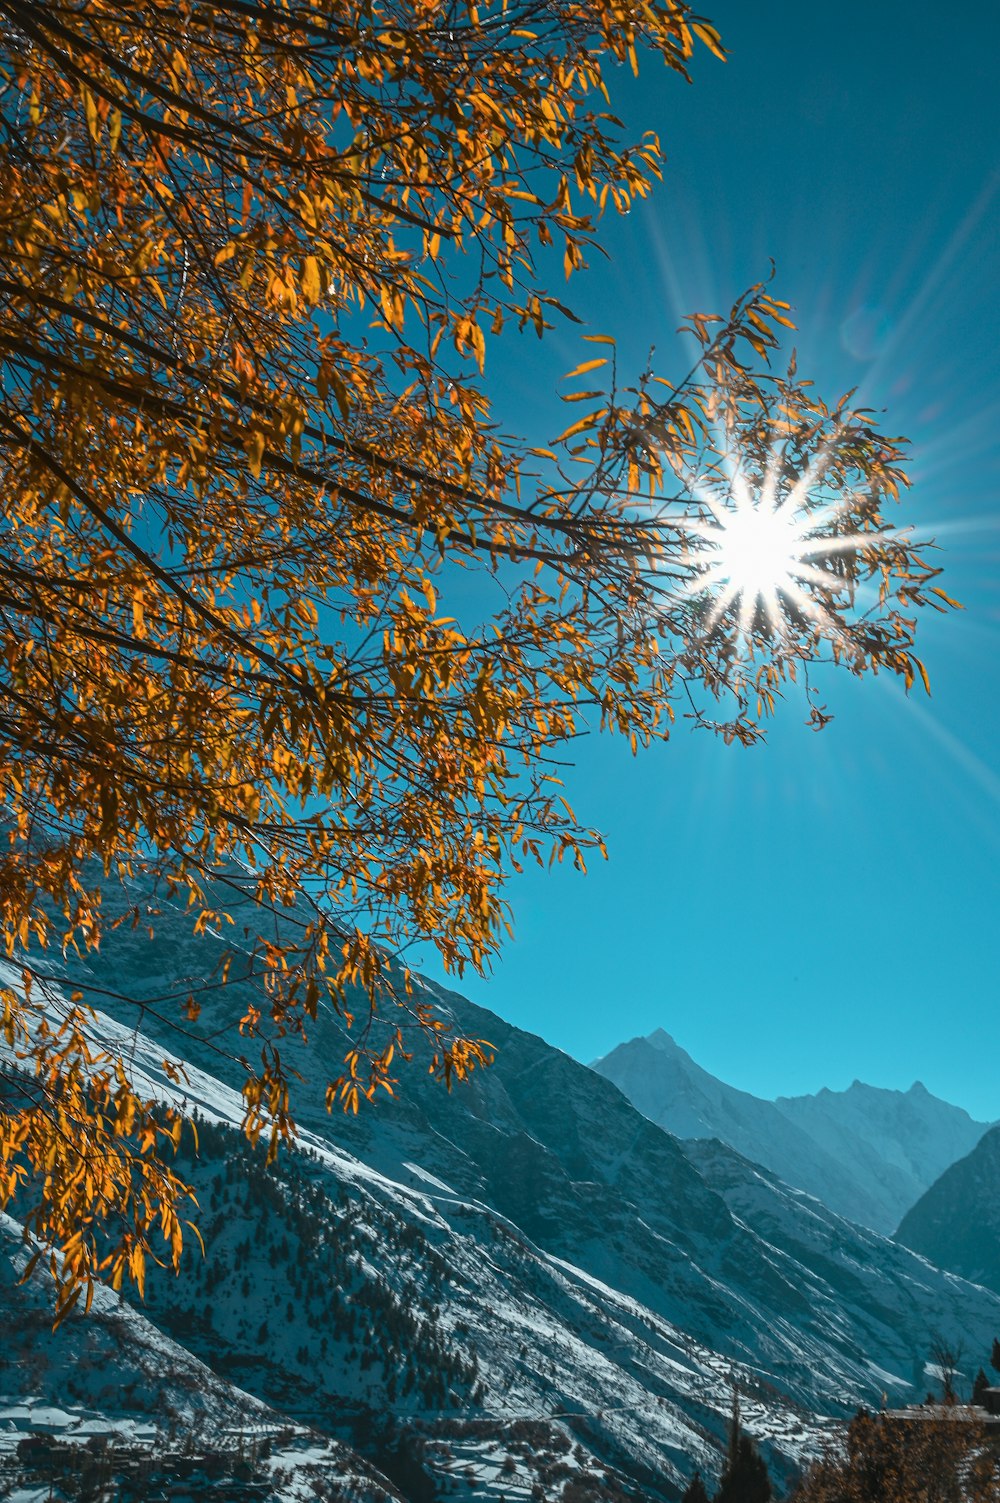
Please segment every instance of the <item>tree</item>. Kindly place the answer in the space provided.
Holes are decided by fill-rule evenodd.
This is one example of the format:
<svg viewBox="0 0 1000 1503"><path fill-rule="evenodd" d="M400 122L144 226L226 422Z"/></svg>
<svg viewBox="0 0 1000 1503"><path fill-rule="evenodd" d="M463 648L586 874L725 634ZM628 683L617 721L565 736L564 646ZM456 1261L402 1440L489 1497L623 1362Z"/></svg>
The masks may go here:
<svg viewBox="0 0 1000 1503"><path fill-rule="evenodd" d="M990 1386L989 1379L981 1366L977 1372L974 1380L972 1392L972 1404L981 1407L985 1407L985 1397L986 1391Z"/></svg>
<svg viewBox="0 0 1000 1503"><path fill-rule="evenodd" d="M194 927L225 933L247 888L258 912L238 946L264 993L260 1005L235 1004L233 1022L261 1048L245 1084L246 1130L275 1148L294 1128L277 1041L328 1002L348 1019L386 1015L388 1036L361 1029L329 1094L350 1110L391 1083L411 1024L434 1039L434 1066L448 1082L489 1059L485 1042L453 1036L412 991L400 956L413 940L432 940L449 970L486 966L509 925L503 877L522 860L584 859L600 838L575 820L553 766L557 750L592 723L641 745L668 733L674 699L727 740L754 741L782 688L822 655L851 669L927 678L914 652L914 606L948 604L909 535L894 533L882 511L904 483L901 446L846 400L829 407L795 374L770 371L786 309L760 284L722 317L694 315L695 363L681 383L620 377L612 341L594 334L568 394L574 420L546 451L506 435L493 415L484 372L495 339L573 317L543 283L558 250L566 276L581 267L605 209L628 210L658 175L658 142L620 143L601 68L651 52L683 76L696 43L723 56L716 30L674 0L486 0L134 0L1 0L0 423L7 511L0 535L0 757L6 850L0 865L0 917L11 967L0 1020L17 1065L0 1100L0 1198L30 1184L25 1213L40 1244L59 1248L60 1309L97 1275L139 1281L158 1225L175 1263L182 1249L184 1186L165 1158L181 1122L136 1092L122 1058L96 1044L86 988L53 1018L47 951L96 949L111 922L155 926L162 903L187 904ZM786 527L780 578L741 575L737 542L748 521ZM192 1030L199 1010L193 995L180 1002Z"/></svg>
<svg viewBox="0 0 1000 1503"><path fill-rule="evenodd" d="M963 1356L962 1346L948 1340L940 1335L935 1335L932 1342L931 1351L932 1361L937 1368L942 1390L942 1403L947 1404L956 1404L958 1400L956 1381L960 1374L960 1367Z"/></svg>
<svg viewBox="0 0 1000 1503"><path fill-rule="evenodd" d="M990 1361L993 1368L996 1372L1000 1373L1000 1338L995 1337L993 1342Z"/></svg>
<svg viewBox="0 0 1000 1503"><path fill-rule="evenodd" d="M1000 1498L1000 1480L995 1453L985 1444L983 1424L961 1412L948 1419L920 1417L919 1411L872 1415L863 1410L853 1419L841 1444L810 1468L792 1496L794 1503L910 1503L917 1497L927 1503L994 1503Z"/></svg>
<svg viewBox="0 0 1000 1503"><path fill-rule="evenodd" d="M709 1503L709 1498L700 1474L700 1471L696 1469L682 1496L681 1503Z"/></svg>
<svg viewBox="0 0 1000 1503"><path fill-rule="evenodd" d="M714 1503L770 1503L772 1492L770 1479L766 1465L759 1453L754 1439L743 1430L741 1425L738 1393L734 1385L727 1458Z"/></svg>
<svg viewBox="0 0 1000 1503"><path fill-rule="evenodd" d="M723 1474L714 1503L770 1503L772 1496L772 1488L766 1464L760 1455L755 1442L751 1436L743 1434L740 1438L735 1456Z"/></svg>

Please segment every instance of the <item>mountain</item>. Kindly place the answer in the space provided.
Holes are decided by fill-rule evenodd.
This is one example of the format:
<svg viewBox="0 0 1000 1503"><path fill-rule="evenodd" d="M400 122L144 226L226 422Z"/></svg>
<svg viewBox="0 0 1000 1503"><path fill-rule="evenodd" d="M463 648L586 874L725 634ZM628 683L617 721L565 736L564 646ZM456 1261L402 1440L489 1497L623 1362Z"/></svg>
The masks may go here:
<svg viewBox="0 0 1000 1503"><path fill-rule="evenodd" d="M967 1112L932 1095L919 1081L904 1092L878 1088L855 1081L845 1092L824 1089L813 1095L779 1098L776 1103L785 1116L842 1164L850 1164L852 1173L886 1211L890 1221L879 1228L887 1231L948 1166L971 1150L991 1125L972 1119Z"/></svg>
<svg viewBox="0 0 1000 1503"><path fill-rule="evenodd" d="M768 1167L791 1185L809 1191L841 1215L889 1235L909 1207L949 1164L969 1151L989 1126L975 1121L962 1109L935 1098L918 1082L906 1092L879 1089L856 1082L848 1089L767 1101L723 1083L701 1068L663 1029L622 1044L591 1067L618 1085L645 1116L684 1139L718 1138L753 1161Z"/></svg>
<svg viewBox="0 0 1000 1503"><path fill-rule="evenodd" d="M896 1233L896 1239L941 1266L1000 1292L1000 1125L989 1130L972 1151L949 1167L904 1216Z"/></svg>
<svg viewBox="0 0 1000 1503"><path fill-rule="evenodd" d="M269 1169L239 1135L241 1068L218 1047L217 1030L256 993L245 975L234 991L203 989L199 1023L174 1018L157 1002L166 978L210 976L218 946L211 936L192 937L184 914L166 912L151 943L141 926L114 931L101 958L73 961L73 981L106 1007L95 1030L129 1065L137 1084L198 1114L199 1150L185 1137L181 1167L196 1189L207 1247L204 1262L193 1248L178 1279L152 1270L141 1316L184 1356L165 1359L165 1371L204 1372L204 1408L215 1408L213 1383L237 1403L261 1405L257 1434L280 1421L314 1438L312 1463L333 1475L328 1497L374 1498L372 1475L387 1496L423 1503L469 1483L482 1498L576 1498L582 1503L676 1499L694 1468L718 1476L735 1380L744 1420L781 1479L822 1442L826 1416L909 1394L937 1329L945 1328L977 1354L1000 1327L1000 1297L936 1270L904 1247L861 1229L720 1143L682 1142L644 1117L611 1082L455 994L421 982L423 1000L497 1048L496 1065L449 1093L426 1074L426 1059L401 1068L398 1094L352 1117L326 1114L323 1089L344 1055L340 1020L321 1012L307 1046L290 1036L281 1045L299 1072L300 1144ZM34 1389L32 1359L3 1374L10 1423L23 1432ZM113 1397L96 1374L74 1398L73 1426L97 1408L114 1424ZM51 1359L41 1328L32 1349L41 1364ZM55 1014L66 1005L53 985L48 1003ZM183 1088L170 1083L179 1064L187 1076ZM141 1021L129 996L144 1001Z"/></svg>
<svg viewBox="0 0 1000 1503"><path fill-rule="evenodd" d="M229 1086L188 1062L186 1098L199 1135L184 1138L180 1167L195 1187L208 1252L203 1262L193 1248L179 1279L151 1268L138 1329L154 1328L162 1395L142 1408L143 1432L161 1446L189 1430L192 1409L211 1412L233 1384L244 1402L268 1406L254 1428L272 1438L275 1410L322 1440L309 1452L314 1473L326 1447L340 1442L336 1484L321 1470L324 1497L375 1503L368 1480L373 1466L408 1503L425 1503L467 1483L482 1498L575 1497L583 1503L621 1503L639 1488L650 1503L677 1497L692 1466L718 1472L732 1377L740 1383L748 1425L772 1443L780 1476L817 1436L817 1426L799 1406L765 1386L757 1369L725 1358L621 1290L529 1239L516 1222L476 1196L460 1197L413 1155L423 1147L439 1168L446 1156L419 1107L370 1119L366 1131L396 1163L395 1179L331 1140L352 1129L343 1118L325 1119L327 1138L310 1131L270 1169L234 1128L242 1114L242 1098ZM72 1390L60 1380L70 1364L52 1355L60 1336L36 1320L31 1340L0 1380L0 1450L42 1425L71 1440L90 1433L133 1433L134 1384L127 1343L80 1367ZM556 1219L562 1189L583 1220L582 1240L606 1239L615 1206L587 1225L587 1206L598 1198L596 1183L566 1184L542 1148L508 1124L494 1128L496 1153L480 1146L466 1156L480 1182L510 1180L509 1209L524 1173L522 1220ZM156 1041L106 1017L99 1020L101 1038L117 1050L128 1044L135 1084L167 1096L172 1092L162 1063L181 1064ZM651 1138L668 1144L665 1161L698 1197L700 1181L679 1150L606 1087ZM441 1106L460 1100L414 1074L408 1082ZM206 1372L200 1402L186 1391L187 1373ZM451 1131L473 1130L480 1113L461 1110ZM55 1381L39 1402L36 1370L51 1372ZM214 1425L208 1453L219 1453L219 1430L234 1430L230 1419ZM708 1212L728 1224L725 1208L707 1191ZM286 1458L292 1445L280 1430L272 1445ZM86 1324L75 1313L65 1328L77 1339ZM16 1307L3 1306L4 1330L16 1323Z"/></svg>
<svg viewBox="0 0 1000 1503"><path fill-rule="evenodd" d="M786 1116L776 1104L728 1086L700 1067L662 1028L646 1038L637 1038L621 1045L591 1066L597 1073L614 1082L644 1115L678 1137L692 1140L718 1138L749 1159L773 1170L791 1185L810 1190L833 1209L862 1224L873 1225L879 1219L869 1197L858 1192L851 1173Z"/></svg>

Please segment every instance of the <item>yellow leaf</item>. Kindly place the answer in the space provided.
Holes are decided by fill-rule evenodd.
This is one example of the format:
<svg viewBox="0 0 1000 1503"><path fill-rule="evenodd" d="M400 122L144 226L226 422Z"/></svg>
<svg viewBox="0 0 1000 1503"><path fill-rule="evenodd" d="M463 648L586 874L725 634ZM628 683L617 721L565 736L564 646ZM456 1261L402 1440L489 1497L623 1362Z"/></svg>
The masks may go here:
<svg viewBox="0 0 1000 1503"><path fill-rule="evenodd" d="M92 140L96 143L98 139L99 129L99 120L94 95L86 83L81 83L80 92L84 108L87 128Z"/></svg>
<svg viewBox="0 0 1000 1503"><path fill-rule="evenodd" d="M322 286L319 261L314 255L305 256L301 280L301 286L303 294L307 302L314 304L318 302L322 295Z"/></svg>
<svg viewBox="0 0 1000 1503"><path fill-rule="evenodd" d="M722 46L719 32L712 26L706 22L691 22L691 29L709 50L718 58L723 61L727 61L727 56Z"/></svg>
<svg viewBox="0 0 1000 1503"><path fill-rule="evenodd" d="M253 431L247 443L247 452L251 474L256 478L260 477L262 470L262 463L266 445L265 435L259 431Z"/></svg>
<svg viewBox="0 0 1000 1503"><path fill-rule="evenodd" d="M566 375L563 379L572 379L578 376L601 367L608 363L607 357L603 357L581 363Z"/></svg>
<svg viewBox="0 0 1000 1503"><path fill-rule="evenodd" d="M568 428L555 439L553 443L562 443L571 438L576 436L593 427L596 421L605 415L607 409L602 409L579 420Z"/></svg>
<svg viewBox="0 0 1000 1503"><path fill-rule="evenodd" d="M931 587L930 593L942 599L950 606L958 610L965 609L960 602L949 595L942 589L938 587Z"/></svg>

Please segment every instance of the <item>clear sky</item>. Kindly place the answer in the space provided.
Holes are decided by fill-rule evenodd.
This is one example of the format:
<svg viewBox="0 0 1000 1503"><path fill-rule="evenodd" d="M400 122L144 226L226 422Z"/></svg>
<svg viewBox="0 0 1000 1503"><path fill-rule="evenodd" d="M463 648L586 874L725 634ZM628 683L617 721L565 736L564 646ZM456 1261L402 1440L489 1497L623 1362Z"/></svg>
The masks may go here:
<svg viewBox="0 0 1000 1503"><path fill-rule="evenodd" d="M577 747L566 790L580 817L606 834L611 858L582 877L568 870L528 874L511 885L517 936L487 981L466 977L466 994L584 1061L662 1025L711 1072L765 1097L866 1082L905 1089L915 1080L983 1118L1000 1117L1000 321L1000 93L996 78L1000 8L983 0L953 12L923 0L845 0L838 6L785 1L704 0L732 55L725 65L703 55L690 88L649 63L637 84L622 72L619 108L633 127L658 130L669 162L657 195L606 230L612 257L571 282L568 299L593 330L617 335L622 363L638 372L653 341L659 373L680 375L687 352L673 331L687 310L721 311L776 259L776 294L793 303L800 368L828 399L857 384L868 404L885 409L884 428L912 439L912 485L903 514L940 542L945 588L968 607L961 615L924 622L920 649L931 673L933 697L905 697L896 683L831 674L823 695L836 718L821 735L806 729L801 699L786 703L765 746L744 751L679 726L670 743L632 759L616 741L595 737ZM557 375L583 358L571 332L557 333L512 369L504 396L513 421L543 444L564 424L546 396Z"/></svg>

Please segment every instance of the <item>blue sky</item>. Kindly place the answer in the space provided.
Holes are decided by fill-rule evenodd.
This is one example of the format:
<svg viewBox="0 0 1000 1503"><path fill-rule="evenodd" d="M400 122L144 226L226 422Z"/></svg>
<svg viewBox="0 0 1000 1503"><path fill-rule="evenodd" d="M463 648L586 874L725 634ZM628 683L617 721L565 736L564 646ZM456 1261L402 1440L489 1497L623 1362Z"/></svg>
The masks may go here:
<svg viewBox="0 0 1000 1503"><path fill-rule="evenodd" d="M648 63L638 83L622 71L616 105L632 127L658 130L668 159L664 184L603 236L613 258L571 281L568 299L592 330L616 334L623 366L639 371L652 341L661 374L680 374L687 353L674 332L685 311L720 311L777 261L776 293L793 303L800 368L829 399L856 385L888 430L911 438L913 487L899 518L938 538L945 588L967 606L962 614L923 623L921 646L934 694L906 699L895 683L829 674L822 695L837 718L820 736L807 729L801 700L785 704L764 746L744 751L679 727L670 742L634 759L615 741L591 737L575 750L566 790L580 817L605 833L611 858L582 877L568 870L529 873L511 883L517 934L487 981L466 977L462 991L584 1061L662 1025L710 1071L763 1096L845 1086L855 1078L903 1089L916 1080L981 1117L1000 1117L1000 921L1000 445L1000 113L995 75L1000 7L976 5L956 24L925 0L832 5L705 3L732 56L724 66L704 54L690 88ZM538 443L552 438L561 416L546 394L582 354L570 330L558 332L507 371L499 405Z"/></svg>

